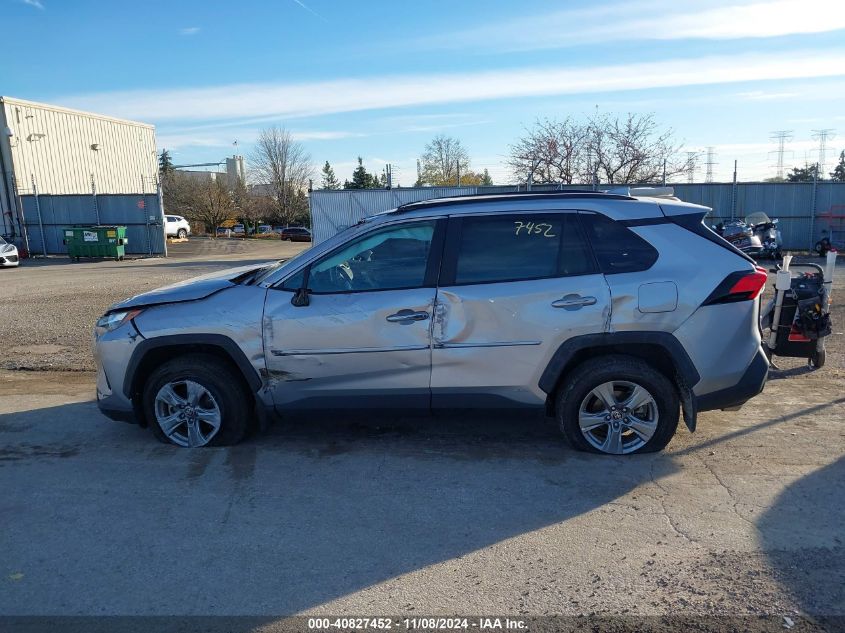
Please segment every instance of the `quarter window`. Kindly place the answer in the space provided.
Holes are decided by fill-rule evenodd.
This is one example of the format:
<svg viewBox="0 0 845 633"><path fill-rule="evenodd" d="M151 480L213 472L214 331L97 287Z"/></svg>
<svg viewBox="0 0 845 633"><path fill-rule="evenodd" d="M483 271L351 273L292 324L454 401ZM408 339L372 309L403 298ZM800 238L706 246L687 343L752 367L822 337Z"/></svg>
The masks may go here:
<svg viewBox="0 0 845 633"><path fill-rule="evenodd" d="M617 222L603 215L596 213L582 213L581 215L595 255L602 272L606 274L641 271L646 270L654 264L658 257L658 251L646 241L628 228Z"/></svg>
<svg viewBox="0 0 845 633"><path fill-rule="evenodd" d="M455 283L460 284L499 282L576 275L593 272L593 263L575 214L556 214L513 215L486 217L466 217L462 220L455 272Z"/></svg>

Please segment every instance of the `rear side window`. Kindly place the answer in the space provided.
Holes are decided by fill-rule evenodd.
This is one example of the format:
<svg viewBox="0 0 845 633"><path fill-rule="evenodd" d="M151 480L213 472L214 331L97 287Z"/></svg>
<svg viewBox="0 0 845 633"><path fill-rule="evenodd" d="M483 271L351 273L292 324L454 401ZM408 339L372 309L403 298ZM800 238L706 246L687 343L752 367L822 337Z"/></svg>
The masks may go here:
<svg viewBox="0 0 845 633"><path fill-rule="evenodd" d="M582 234L575 214L500 215L489 217L466 217L462 219L455 264L454 283L459 284L502 282L576 275L593 272L593 262Z"/></svg>
<svg viewBox="0 0 845 633"><path fill-rule="evenodd" d="M654 264L658 257L658 251L642 238L623 225L603 215L594 213L580 213L582 220L601 270L606 274L641 271L646 270Z"/></svg>

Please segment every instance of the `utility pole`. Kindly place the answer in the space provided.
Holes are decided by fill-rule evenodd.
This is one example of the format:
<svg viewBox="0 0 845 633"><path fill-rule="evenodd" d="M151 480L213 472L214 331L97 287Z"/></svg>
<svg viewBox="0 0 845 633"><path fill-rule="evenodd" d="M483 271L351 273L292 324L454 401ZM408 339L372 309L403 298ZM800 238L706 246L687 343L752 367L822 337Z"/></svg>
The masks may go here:
<svg viewBox="0 0 845 633"><path fill-rule="evenodd" d="M834 138L835 134L833 129L828 128L826 129L816 129L812 130L813 133L812 138L819 141L817 166L818 177L823 179L826 172L825 169L827 143L828 139Z"/></svg>
<svg viewBox="0 0 845 633"><path fill-rule="evenodd" d="M705 183L713 183L713 167L719 163L714 162L715 154L715 148L712 146L708 146L706 149L706 168Z"/></svg>
<svg viewBox="0 0 845 633"><path fill-rule="evenodd" d="M420 185L421 175L421 168L420 161L418 158L416 162L417 180L414 186L418 186Z"/></svg>
<svg viewBox="0 0 845 633"><path fill-rule="evenodd" d="M784 154L787 150L786 147L786 143L793 139L792 130L778 130L773 132L772 131L770 138L776 141L778 145L778 149L773 151L777 153L777 162L776 175L778 179L783 179L784 169Z"/></svg>
<svg viewBox="0 0 845 633"><path fill-rule="evenodd" d="M461 185L461 172L460 159L456 160L457 174L457 186L460 187Z"/></svg>

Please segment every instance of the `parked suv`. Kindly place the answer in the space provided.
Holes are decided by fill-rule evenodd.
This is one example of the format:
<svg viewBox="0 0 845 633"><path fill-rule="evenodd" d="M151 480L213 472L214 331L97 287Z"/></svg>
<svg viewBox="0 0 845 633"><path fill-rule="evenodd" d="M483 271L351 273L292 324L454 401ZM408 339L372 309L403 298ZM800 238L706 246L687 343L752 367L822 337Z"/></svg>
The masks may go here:
<svg viewBox="0 0 845 633"><path fill-rule="evenodd" d="M297 241L300 242L311 242L312 240L311 232L307 228L301 227L286 227L277 229L281 240L287 240L293 242Z"/></svg>
<svg viewBox="0 0 845 633"><path fill-rule="evenodd" d="M165 232L167 237L177 237L181 239L185 238L191 233L191 229L189 223L184 217L173 215L165 215Z"/></svg>
<svg viewBox="0 0 845 633"><path fill-rule="evenodd" d="M216 273L133 297L110 308L96 325L97 399L107 416L148 424L160 439L182 446L225 445L240 441L254 421L262 427L272 415L307 409L391 409L546 408L576 449L612 454L660 451L674 435L681 412L692 431L699 411L738 406L763 390L768 368L758 325L759 298L767 274L701 222L709 209L672 199L610 194L556 192L462 197L409 204L367 219L288 261Z"/></svg>

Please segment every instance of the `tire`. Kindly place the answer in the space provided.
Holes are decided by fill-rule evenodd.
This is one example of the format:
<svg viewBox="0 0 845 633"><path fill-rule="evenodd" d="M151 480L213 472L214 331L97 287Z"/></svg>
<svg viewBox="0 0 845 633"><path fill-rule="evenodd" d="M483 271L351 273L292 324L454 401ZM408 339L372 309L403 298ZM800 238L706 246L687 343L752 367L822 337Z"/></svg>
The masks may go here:
<svg viewBox="0 0 845 633"><path fill-rule="evenodd" d="M237 444L244 438L249 427L251 408L249 404L251 396L238 375L224 362L211 354L192 354L173 359L162 364L151 373L144 386L142 394L142 403L145 417L157 438L161 441L183 447L194 446L225 446ZM161 417L178 418L181 412L186 420L174 422L169 433L162 427ZM193 435L190 431L192 412L194 425L197 430ZM171 386L171 396L163 390L167 385ZM202 391L201 397L191 398L192 390L195 395ZM182 409L187 403L192 409Z"/></svg>
<svg viewBox="0 0 845 633"><path fill-rule="evenodd" d="M562 432L573 447L579 450L604 454L629 454L661 451L676 433L680 412L679 398L676 388L668 378L641 359L622 355L606 355L586 361L570 372L556 394L556 416ZM611 412L604 399L596 395L596 390L614 401L615 410ZM624 406L631 397L636 397L635 407L631 412ZM593 427L582 432L581 421L583 414L585 424ZM612 441L611 433L618 438L617 442ZM607 384L614 386L608 393ZM634 419L636 424L628 425Z"/></svg>
<svg viewBox="0 0 845 633"><path fill-rule="evenodd" d="M823 242L817 242L815 245L814 250L822 257L826 256L827 250L825 247L822 243Z"/></svg>
<svg viewBox="0 0 845 633"><path fill-rule="evenodd" d="M185 239L187 236L187 231L184 229L179 229L177 233L178 240L179 239Z"/></svg>

